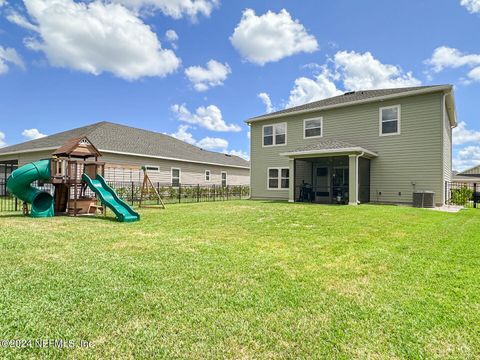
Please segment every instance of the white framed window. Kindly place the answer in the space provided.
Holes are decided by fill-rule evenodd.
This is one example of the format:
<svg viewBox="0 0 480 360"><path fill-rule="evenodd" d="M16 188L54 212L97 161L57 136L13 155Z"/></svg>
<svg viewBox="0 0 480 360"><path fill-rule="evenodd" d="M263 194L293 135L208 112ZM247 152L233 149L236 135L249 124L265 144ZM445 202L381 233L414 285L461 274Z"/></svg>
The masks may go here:
<svg viewBox="0 0 480 360"><path fill-rule="evenodd" d="M145 165L144 167L146 171L155 172L160 172L160 168L159 166L149 165Z"/></svg>
<svg viewBox="0 0 480 360"><path fill-rule="evenodd" d="M205 170L205 181L209 182L211 179L211 174L210 170Z"/></svg>
<svg viewBox="0 0 480 360"><path fill-rule="evenodd" d="M262 141L262 146L265 147L273 146L286 145L287 141L287 123L285 122L283 123L274 124L268 125L264 125L262 129L263 134Z"/></svg>
<svg viewBox="0 0 480 360"><path fill-rule="evenodd" d="M382 107L379 110L379 135L382 136L396 135L400 134L401 114L401 109L400 105L394 105L396 106Z"/></svg>
<svg viewBox="0 0 480 360"><path fill-rule="evenodd" d="M226 187L227 185L227 172L223 171L221 173L221 181L222 187Z"/></svg>
<svg viewBox="0 0 480 360"><path fill-rule="evenodd" d="M319 118L314 118L304 119L304 139L311 138L318 138L323 136L323 117L317 117Z"/></svg>
<svg viewBox="0 0 480 360"><path fill-rule="evenodd" d="M181 183L181 169L179 168L171 168L171 183L173 187L179 187Z"/></svg>
<svg viewBox="0 0 480 360"><path fill-rule="evenodd" d="M275 167L269 167L267 170L267 190L282 190L289 189L289 168Z"/></svg>

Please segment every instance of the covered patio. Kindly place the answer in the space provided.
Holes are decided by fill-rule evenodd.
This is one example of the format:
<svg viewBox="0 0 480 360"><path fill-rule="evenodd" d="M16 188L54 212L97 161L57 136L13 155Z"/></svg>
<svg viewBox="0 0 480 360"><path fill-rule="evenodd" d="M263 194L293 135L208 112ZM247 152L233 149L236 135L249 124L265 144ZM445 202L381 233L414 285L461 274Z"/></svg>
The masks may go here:
<svg viewBox="0 0 480 360"><path fill-rule="evenodd" d="M280 154L289 158L289 166L290 176L289 197L289 202L311 202L325 204L343 204L356 205L360 203L368 203L370 199L370 161L378 156L376 153L359 146L336 140L320 140L315 144Z"/></svg>

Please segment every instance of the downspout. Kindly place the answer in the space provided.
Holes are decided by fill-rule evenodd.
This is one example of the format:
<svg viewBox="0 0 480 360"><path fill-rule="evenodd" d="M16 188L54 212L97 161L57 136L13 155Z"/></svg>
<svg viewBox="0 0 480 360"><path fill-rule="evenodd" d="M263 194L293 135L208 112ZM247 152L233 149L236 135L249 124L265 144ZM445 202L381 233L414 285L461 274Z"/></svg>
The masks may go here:
<svg viewBox="0 0 480 360"><path fill-rule="evenodd" d="M358 205L360 203L359 198L359 158L361 157L366 153L362 151L362 153L356 156L356 201Z"/></svg>

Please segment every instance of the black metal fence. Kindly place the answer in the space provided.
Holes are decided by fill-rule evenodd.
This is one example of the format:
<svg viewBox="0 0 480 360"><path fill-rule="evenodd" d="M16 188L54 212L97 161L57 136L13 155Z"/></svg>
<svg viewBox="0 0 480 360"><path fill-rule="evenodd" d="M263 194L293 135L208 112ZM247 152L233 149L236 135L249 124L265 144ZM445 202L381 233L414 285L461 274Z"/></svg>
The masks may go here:
<svg viewBox="0 0 480 360"><path fill-rule="evenodd" d="M172 187L171 184L159 183L153 183L154 187L161 196L162 200L165 204L207 202L224 201L246 199L250 197L250 187L247 185L232 185L222 186L218 184L204 185L190 185L182 184L177 187ZM119 197L133 206L139 206L141 197L142 183L136 182L113 182L109 181L108 183L117 193ZM9 212L22 211L22 201L18 199L7 191L5 181L0 180L0 212ZM160 203L154 191L150 187L150 192L144 195L143 200L145 205L155 205ZM48 183L44 184L38 183L31 184L40 188L53 194L54 190L53 185ZM90 196L95 195L88 188L85 195Z"/></svg>
<svg viewBox="0 0 480 360"><path fill-rule="evenodd" d="M446 204L453 205L457 205L466 207L471 208L480 208L480 183L475 183L471 182L467 183L461 182L446 182L445 187L445 200Z"/></svg>
<svg viewBox="0 0 480 360"><path fill-rule="evenodd" d="M246 199L250 197L250 187L247 185L232 185L222 186L218 184L207 185L191 184L182 184L177 187L170 186L172 184L158 183L153 183L156 190L160 195L164 204L205 202L224 201ZM142 183L134 182L107 182L111 187L115 189L118 195L125 201L135 206L139 205L141 196ZM150 189L151 190L148 194L144 195L144 200L145 204L158 204L159 200L154 191Z"/></svg>

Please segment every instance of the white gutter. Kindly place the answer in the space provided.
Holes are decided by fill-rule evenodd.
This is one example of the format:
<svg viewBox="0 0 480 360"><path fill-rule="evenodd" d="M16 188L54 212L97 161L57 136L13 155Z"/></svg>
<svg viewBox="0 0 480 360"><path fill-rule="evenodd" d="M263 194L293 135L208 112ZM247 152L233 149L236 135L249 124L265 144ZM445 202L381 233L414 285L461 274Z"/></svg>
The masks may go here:
<svg viewBox="0 0 480 360"><path fill-rule="evenodd" d="M335 153L339 153L358 152L364 154L362 155L367 154L373 157L377 157L378 155L377 153L369 151L363 148L359 147L349 147L351 148L331 149L313 150L285 152L278 155L283 156L291 157L306 155L326 154Z"/></svg>
<svg viewBox="0 0 480 360"><path fill-rule="evenodd" d="M135 153L124 152L108 150L103 149L99 149L100 152L106 153L110 153L124 155L142 157L159 159L175 161L191 163L195 163L219 166L237 168L246 169L250 169L250 167L243 166L237 165L233 165L218 163L202 161L189 160L169 157L161 156L148 155Z"/></svg>
<svg viewBox="0 0 480 360"><path fill-rule="evenodd" d="M10 155L14 155L24 153L36 153L34 152L48 151L55 150L59 147L49 147L47 148L42 148L26 150L13 151L11 152L0 153L0 157Z"/></svg>
<svg viewBox="0 0 480 360"><path fill-rule="evenodd" d="M344 107L373 102L389 100L390 99L394 99L416 95L431 93L441 91L447 91L451 92L453 88L449 85L444 86L438 86L430 88L424 89L414 90L407 92L387 95L354 101L338 104L309 109L301 110L278 114L269 114L255 118L252 118L245 121L248 125L249 124L260 121L271 119L275 119L288 116L297 115L321 111L322 110L326 110Z"/></svg>

